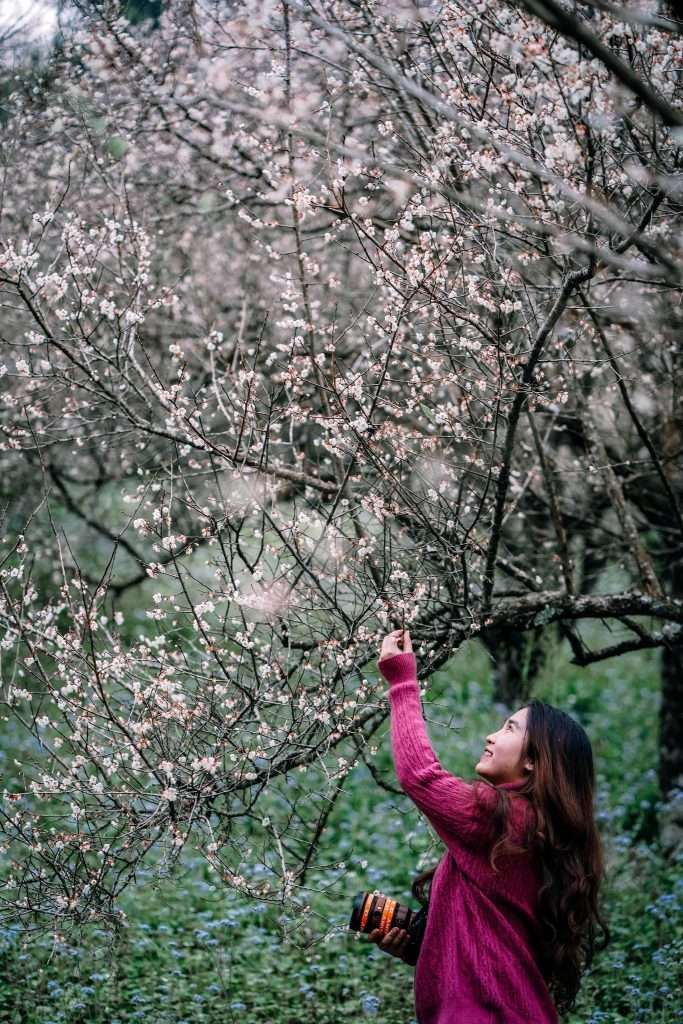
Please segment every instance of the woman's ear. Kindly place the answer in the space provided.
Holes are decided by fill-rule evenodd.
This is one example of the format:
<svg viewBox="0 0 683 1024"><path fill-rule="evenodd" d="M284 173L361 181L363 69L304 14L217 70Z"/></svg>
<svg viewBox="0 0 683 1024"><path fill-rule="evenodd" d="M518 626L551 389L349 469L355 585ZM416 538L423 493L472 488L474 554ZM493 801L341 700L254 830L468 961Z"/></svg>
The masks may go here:
<svg viewBox="0 0 683 1024"><path fill-rule="evenodd" d="M534 770L534 765L533 761L529 760L526 760L524 764L524 769L530 773Z"/></svg>

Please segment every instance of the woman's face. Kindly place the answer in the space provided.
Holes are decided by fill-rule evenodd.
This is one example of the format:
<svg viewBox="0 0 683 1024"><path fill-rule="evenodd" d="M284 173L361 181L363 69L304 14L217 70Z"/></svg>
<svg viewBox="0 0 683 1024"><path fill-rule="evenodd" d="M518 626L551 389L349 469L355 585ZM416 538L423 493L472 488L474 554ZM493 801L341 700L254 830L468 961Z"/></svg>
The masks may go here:
<svg viewBox="0 0 683 1024"><path fill-rule="evenodd" d="M533 762L526 758L522 759L522 752L525 740L528 709L522 708L509 716L498 731L489 735L486 740L486 747L491 753L484 753L475 767L475 772L495 784L511 782L525 781L528 776L524 769L533 770Z"/></svg>

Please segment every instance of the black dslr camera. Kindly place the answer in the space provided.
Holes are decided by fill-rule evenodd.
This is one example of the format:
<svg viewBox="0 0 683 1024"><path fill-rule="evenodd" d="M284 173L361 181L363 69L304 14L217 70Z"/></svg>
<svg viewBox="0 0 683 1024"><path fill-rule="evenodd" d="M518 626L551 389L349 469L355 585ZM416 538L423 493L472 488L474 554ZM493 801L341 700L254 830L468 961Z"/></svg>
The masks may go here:
<svg viewBox="0 0 683 1024"><path fill-rule="evenodd" d="M393 927L406 929L410 937L403 954L404 961L412 965L416 964L426 924L427 914L427 907L423 907L417 912L378 892L361 891L355 897L349 927L352 930L368 934L378 927L384 936Z"/></svg>

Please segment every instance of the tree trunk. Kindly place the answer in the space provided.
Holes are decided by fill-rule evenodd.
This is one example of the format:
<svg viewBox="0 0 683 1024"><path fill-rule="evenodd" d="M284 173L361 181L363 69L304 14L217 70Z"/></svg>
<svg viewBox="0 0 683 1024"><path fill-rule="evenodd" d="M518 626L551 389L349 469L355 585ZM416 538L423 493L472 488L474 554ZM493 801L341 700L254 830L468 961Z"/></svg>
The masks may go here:
<svg viewBox="0 0 683 1024"><path fill-rule="evenodd" d="M683 855L683 643L671 644L661 650L661 703L659 721L659 784L663 805L659 816L660 838L665 854L673 859L678 855ZM683 597L683 568L679 565L673 575L672 596Z"/></svg>
<svg viewBox="0 0 683 1024"><path fill-rule="evenodd" d="M661 844L665 854L673 859L683 855L683 641L664 646L661 657L661 680L662 684L659 726L659 781L662 803L659 818ZM671 416L665 421L662 447L665 471L679 506L683 503L683 466L681 456L683 445L683 346L678 339L672 351L672 376L673 390ZM671 536L678 534L679 540L670 560L670 568L667 574L671 597L683 598L683 541L678 530L679 517L675 517L671 508ZM681 326L679 322L677 336L679 340Z"/></svg>
<svg viewBox="0 0 683 1024"><path fill-rule="evenodd" d="M661 655L662 677L662 697L659 726L660 748L659 781L662 796L667 798L676 787L683 788L683 644L678 643L663 649Z"/></svg>
<svg viewBox="0 0 683 1024"><path fill-rule="evenodd" d="M499 627L493 630L488 630L482 640L492 659L493 665L494 693L494 701L510 707L523 704L530 698L534 680L542 667L546 654L543 642L543 630L539 628L526 633L508 627Z"/></svg>

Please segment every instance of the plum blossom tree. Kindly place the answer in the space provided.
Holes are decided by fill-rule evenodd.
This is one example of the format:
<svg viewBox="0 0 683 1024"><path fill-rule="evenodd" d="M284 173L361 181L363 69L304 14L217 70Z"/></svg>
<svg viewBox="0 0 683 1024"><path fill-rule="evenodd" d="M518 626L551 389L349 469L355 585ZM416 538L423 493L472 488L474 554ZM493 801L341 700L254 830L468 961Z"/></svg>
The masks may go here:
<svg viewBox="0 0 683 1024"><path fill-rule="evenodd" d="M355 763L374 754L373 736L389 714L383 687L372 670L384 632L409 625L425 677L467 640L559 624L581 665L647 646L680 651L683 623L680 451L683 422L680 335L680 34L654 3L651 15L626 20L608 4L591 5L590 38L553 23L548 4L281 0L203 3L171 0L155 25L125 21L116 4L75 3L45 93L12 92L4 131L0 285L3 337L0 456L8 509L0 574L4 707L35 745L5 781L0 816L4 850L3 913L29 927L118 918L117 899L151 850L172 861L190 843L230 887L302 910L306 876L331 809ZM682 693L673 681L665 707L668 794L683 773L672 709ZM579 626L592 618L611 623L613 642L592 650Z"/></svg>

